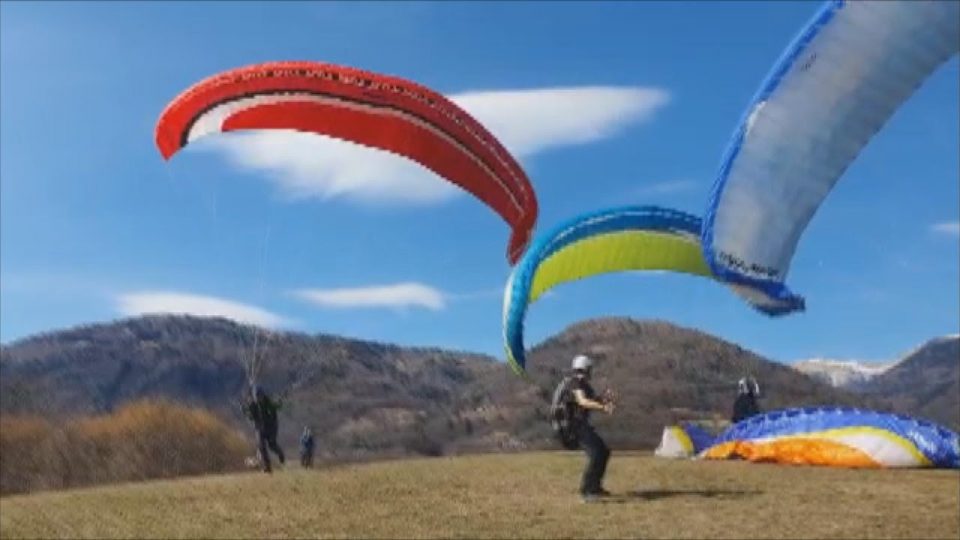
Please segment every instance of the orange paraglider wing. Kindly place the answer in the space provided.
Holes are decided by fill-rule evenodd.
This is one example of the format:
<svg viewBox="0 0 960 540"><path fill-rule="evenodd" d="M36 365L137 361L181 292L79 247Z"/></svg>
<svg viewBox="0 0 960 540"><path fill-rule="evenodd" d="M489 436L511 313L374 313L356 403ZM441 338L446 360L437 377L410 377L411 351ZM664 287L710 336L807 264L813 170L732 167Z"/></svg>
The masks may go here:
<svg viewBox="0 0 960 540"><path fill-rule="evenodd" d="M173 100L161 114L155 132L156 143L163 157L168 159L190 142L208 134L250 129L288 129L328 136L387 151L411 159L480 199L500 215L513 228L508 250L508 260L513 264L525 249L537 218L537 204L533 188L520 165L495 137L465 111L438 93L410 81L347 67L315 62L273 62L233 69L201 81Z"/></svg>

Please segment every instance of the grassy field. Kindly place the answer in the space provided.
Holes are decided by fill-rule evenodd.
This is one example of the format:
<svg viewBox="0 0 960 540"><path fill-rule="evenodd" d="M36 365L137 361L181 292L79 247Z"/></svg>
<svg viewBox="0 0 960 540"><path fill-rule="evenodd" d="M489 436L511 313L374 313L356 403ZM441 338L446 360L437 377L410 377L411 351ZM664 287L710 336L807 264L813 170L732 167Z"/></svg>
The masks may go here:
<svg viewBox="0 0 960 540"><path fill-rule="evenodd" d="M955 471L909 470L867 471L761 465L736 462L696 462L663 460L640 454L614 454L608 470L607 487L617 496L601 504L583 505L575 494L583 459L580 453L537 453L396 461L311 471L290 468L268 476L258 473L155 482L0 498L0 537L246 538L261 537L409 538L413 537L524 538L960 538L960 475Z"/></svg>

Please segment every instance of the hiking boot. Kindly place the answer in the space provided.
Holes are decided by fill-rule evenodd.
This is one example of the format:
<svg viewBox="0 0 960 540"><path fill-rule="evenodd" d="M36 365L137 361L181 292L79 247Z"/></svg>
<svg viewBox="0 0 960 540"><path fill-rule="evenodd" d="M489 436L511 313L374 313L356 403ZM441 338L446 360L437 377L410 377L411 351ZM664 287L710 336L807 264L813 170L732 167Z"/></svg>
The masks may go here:
<svg viewBox="0 0 960 540"><path fill-rule="evenodd" d="M581 497L581 502L585 504L595 503L599 502L600 498L597 494L583 494Z"/></svg>

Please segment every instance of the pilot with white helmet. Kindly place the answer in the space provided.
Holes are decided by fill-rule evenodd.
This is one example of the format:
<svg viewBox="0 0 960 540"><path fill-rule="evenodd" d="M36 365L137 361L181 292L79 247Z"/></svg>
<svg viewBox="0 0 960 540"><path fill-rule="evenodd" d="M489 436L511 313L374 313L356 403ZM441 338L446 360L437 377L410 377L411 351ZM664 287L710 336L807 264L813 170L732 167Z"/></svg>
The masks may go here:
<svg viewBox="0 0 960 540"><path fill-rule="evenodd" d="M575 405L572 412L573 416L572 422L581 446L587 454L588 462L582 478L580 492L585 502L590 502L601 496L610 495L603 487L602 482L611 451L589 422L590 412L594 410L601 411L611 414L615 409L612 400L603 398L597 395L590 383L593 365L592 359L585 355L578 355L573 359L572 366L574 376L571 387Z"/></svg>
<svg viewBox="0 0 960 540"><path fill-rule="evenodd" d="M736 423L761 413L757 400L759 396L759 386L756 380L752 377L743 377L738 382L738 394L734 404L731 422Z"/></svg>

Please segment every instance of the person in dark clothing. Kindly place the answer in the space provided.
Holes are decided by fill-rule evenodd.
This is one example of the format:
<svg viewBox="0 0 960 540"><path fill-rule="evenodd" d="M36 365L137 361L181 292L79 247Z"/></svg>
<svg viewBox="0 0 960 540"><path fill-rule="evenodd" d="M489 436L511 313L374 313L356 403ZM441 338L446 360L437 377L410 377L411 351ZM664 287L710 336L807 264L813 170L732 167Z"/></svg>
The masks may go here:
<svg viewBox="0 0 960 540"><path fill-rule="evenodd" d="M253 399L244 405L244 412L248 418L252 420L257 431L258 447L263 470L268 473L272 470L267 447L276 454L281 464L285 464L285 457L281 447L277 444L278 424L278 410L282 407L281 403L273 401L260 386L255 386L252 391Z"/></svg>
<svg viewBox="0 0 960 540"><path fill-rule="evenodd" d="M738 394L734 404L731 422L736 423L759 414L760 410L757 402L757 398L759 394L759 388L754 378L750 377L749 379L743 377L738 383Z"/></svg>
<svg viewBox="0 0 960 540"><path fill-rule="evenodd" d="M312 431L309 426L305 426L300 439L300 449L301 465L305 468L311 468L312 466L314 451L314 437Z"/></svg>
<svg viewBox="0 0 960 540"><path fill-rule="evenodd" d="M602 496L606 496L610 493L604 489L602 484L610 454L609 448L590 423L590 412L595 409L611 414L615 408L612 401L598 397L589 382L592 374L592 361L589 357L581 355L574 358L572 367L575 374L572 387L572 392L575 404L572 421L577 433L580 444L587 454L588 461L581 480L580 492L584 502L591 502Z"/></svg>

